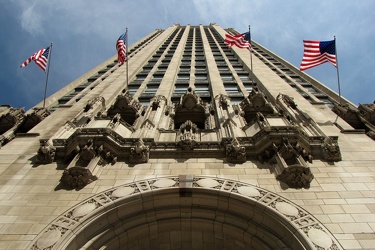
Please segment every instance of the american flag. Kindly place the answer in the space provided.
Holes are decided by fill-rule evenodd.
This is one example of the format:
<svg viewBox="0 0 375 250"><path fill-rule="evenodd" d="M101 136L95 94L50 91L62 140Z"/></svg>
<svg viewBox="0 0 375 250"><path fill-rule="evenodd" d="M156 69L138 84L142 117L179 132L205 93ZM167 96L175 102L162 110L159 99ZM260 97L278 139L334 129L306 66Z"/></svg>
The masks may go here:
<svg viewBox="0 0 375 250"><path fill-rule="evenodd" d="M226 34L226 39L223 41L228 45L226 46L231 47L234 45L240 48L251 48L250 41L251 43L250 32L248 32L244 33L235 35Z"/></svg>
<svg viewBox="0 0 375 250"><path fill-rule="evenodd" d="M329 41L304 40L304 53L300 68L301 71L317 66L326 62L330 62L331 63L337 68L336 53L335 44L335 40Z"/></svg>
<svg viewBox="0 0 375 250"><path fill-rule="evenodd" d="M121 66L126 60L126 40L127 32L125 32L119 37L116 44L116 48L118 53L118 62Z"/></svg>
<svg viewBox="0 0 375 250"><path fill-rule="evenodd" d="M20 67L24 67L28 65L31 61L33 61L44 71L46 71L47 63L48 63L48 59L50 48L51 47L46 47L48 48L43 48L35 53L24 62L20 65Z"/></svg>

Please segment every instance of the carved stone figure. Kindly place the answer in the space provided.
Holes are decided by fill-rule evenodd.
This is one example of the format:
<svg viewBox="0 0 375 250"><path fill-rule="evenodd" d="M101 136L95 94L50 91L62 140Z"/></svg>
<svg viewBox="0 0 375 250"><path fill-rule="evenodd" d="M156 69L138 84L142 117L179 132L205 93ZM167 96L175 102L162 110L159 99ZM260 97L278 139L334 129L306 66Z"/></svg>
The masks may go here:
<svg viewBox="0 0 375 250"><path fill-rule="evenodd" d="M272 114L274 113L274 109L270 102L268 102L267 97L267 96L260 91L257 87L253 87L252 91L249 93L248 97L243 100L239 105L239 106L244 113L243 115L245 119L248 123L252 121L256 118L256 113L261 112L264 114Z"/></svg>
<svg viewBox="0 0 375 250"><path fill-rule="evenodd" d="M148 162L149 158L149 147L145 145L141 137L136 143L134 147L130 148L130 151L129 162L134 163L144 163Z"/></svg>
<svg viewBox="0 0 375 250"><path fill-rule="evenodd" d="M158 95L154 97L150 100L151 102L151 106L153 111L157 110L158 108L162 106L162 102L167 103L167 101L165 97L161 95Z"/></svg>
<svg viewBox="0 0 375 250"><path fill-rule="evenodd" d="M284 94L279 94L278 98L277 96L278 99L280 95L281 97L285 104L286 102L287 106L293 109L297 109L297 104L294 102L294 98Z"/></svg>
<svg viewBox="0 0 375 250"><path fill-rule="evenodd" d="M312 173L311 172L310 168L307 168L301 165L291 165L284 169L282 173L278 175L277 175L276 179L283 182L289 186L289 187L296 188L302 188L307 186L312 181L314 177Z"/></svg>
<svg viewBox="0 0 375 250"><path fill-rule="evenodd" d="M180 126L179 132L180 146L185 150L193 150L196 145L196 136L198 132L198 130L197 125L192 122L189 120L188 119L185 123Z"/></svg>
<svg viewBox="0 0 375 250"><path fill-rule="evenodd" d="M246 161L246 150L244 146L242 146L236 138L233 138L232 142L231 143L226 145L226 157L228 161L228 162L235 163L242 163Z"/></svg>
<svg viewBox="0 0 375 250"><path fill-rule="evenodd" d="M55 158L56 148L48 142L48 140L41 139L40 142L40 147L37 153L37 158L40 163L47 164L53 162L54 158Z"/></svg>
<svg viewBox="0 0 375 250"><path fill-rule="evenodd" d="M332 140L328 139L327 138L322 146L323 152L323 158L327 161L333 161L331 162L341 161L341 154L339 146L337 142L333 142Z"/></svg>
<svg viewBox="0 0 375 250"><path fill-rule="evenodd" d="M80 155L80 159L81 159L87 162L94 158L96 154L96 153L93 146L93 142L92 140L88 140L87 144L81 149Z"/></svg>
<svg viewBox="0 0 375 250"><path fill-rule="evenodd" d="M97 180L97 177L93 175L92 174L89 169L87 169L83 167L71 167L73 168L65 169L61 178L60 181L66 185L72 188L81 188L94 181Z"/></svg>

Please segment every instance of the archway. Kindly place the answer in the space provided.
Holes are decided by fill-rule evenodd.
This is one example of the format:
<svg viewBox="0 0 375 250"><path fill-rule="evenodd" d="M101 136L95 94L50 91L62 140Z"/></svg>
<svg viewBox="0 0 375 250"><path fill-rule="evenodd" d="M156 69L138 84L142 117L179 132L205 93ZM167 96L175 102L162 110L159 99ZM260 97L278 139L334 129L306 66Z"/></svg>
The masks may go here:
<svg viewBox="0 0 375 250"><path fill-rule="evenodd" d="M39 235L33 244L32 249L117 249L121 248L126 249L313 249L320 248L343 249L329 231L307 211L276 194L261 188L244 183L227 179L199 176L171 176L139 181L116 187L95 195L79 204L60 216Z"/></svg>

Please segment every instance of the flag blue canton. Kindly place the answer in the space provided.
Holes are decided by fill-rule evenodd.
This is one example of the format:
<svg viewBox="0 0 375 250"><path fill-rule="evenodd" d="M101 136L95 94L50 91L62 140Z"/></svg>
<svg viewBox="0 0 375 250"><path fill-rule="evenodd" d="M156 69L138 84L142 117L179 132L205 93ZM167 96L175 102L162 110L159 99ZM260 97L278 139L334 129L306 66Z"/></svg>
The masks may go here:
<svg viewBox="0 0 375 250"><path fill-rule="evenodd" d="M124 33L120 36L118 40L121 40L125 42L126 40L126 32Z"/></svg>
<svg viewBox="0 0 375 250"><path fill-rule="evenodd" d="M251 42L250 32L247 32L242 34L244 36L244 40L249 41L247 42Z"/></svg>
<svg viewBox="0 0 375 250"><path fill-rule="evenodd" d="M42 55L47 59L48 59L50 47L47 47L44 51Z"/></svg>
<svg viewBox="0 0 375 250"><path fill-rule="evenodd" d="M326 53L334 55L336 54L335 49L335 41L333 40L331 41L320 41L320 52L321 54Z"/></svg>

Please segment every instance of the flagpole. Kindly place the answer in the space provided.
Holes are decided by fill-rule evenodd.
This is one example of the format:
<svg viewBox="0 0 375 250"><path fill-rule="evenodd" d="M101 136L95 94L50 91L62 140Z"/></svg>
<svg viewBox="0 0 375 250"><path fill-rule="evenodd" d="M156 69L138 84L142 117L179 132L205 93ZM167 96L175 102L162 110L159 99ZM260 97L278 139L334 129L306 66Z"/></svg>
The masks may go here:
<svg viewBox="0 0 375 250"><path fill-rule="evenodd" d="M51 42L49 51L48 55L47 68L46 80L44 94L43 108L45 108L46 94L48 83L49 72L50 64L52 49L52 42Z"/></svg>
<svg viewBox="0 0 375 250"><path fill-rule="evenodd" d="M335 49L336 63L337 75L338 85L339 101L341 107L342 102L341 93L340 85L339 70L339 65L337 53L336 40L336 36L334 36Z"/></svg>
<svg viewBox="0 0 375 250"><path fill-rule="evenodd" d="M249 51L250 49L250 56L251 66L251 70L253 73L253 69L252 56L252 50L251 37L250 24L249 26L249 40L250 46Z"/></svg>
<svg viewBox="0 0 375 250"><path fill-rule="evenodd" d="M128 59L129 61L128 54L128 29L126 26L126 41L123 42L125 42L126 50L126 77L127 79L126 84L126 88L128 88L129 82L129 73L128 68L129 70L128 63Z"/></svg>

